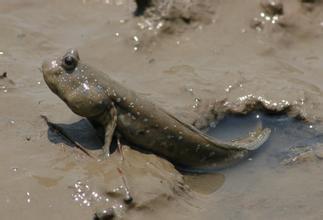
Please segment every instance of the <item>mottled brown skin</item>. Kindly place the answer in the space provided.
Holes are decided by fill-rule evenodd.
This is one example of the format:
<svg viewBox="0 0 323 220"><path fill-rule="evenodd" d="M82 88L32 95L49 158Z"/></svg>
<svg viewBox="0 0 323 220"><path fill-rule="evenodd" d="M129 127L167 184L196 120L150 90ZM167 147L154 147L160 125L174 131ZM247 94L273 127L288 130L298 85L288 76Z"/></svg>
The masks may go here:
<svg viewBox="0 0 323 220"><path fill-rule="evenodd" d="M44 62L42 66L42 71L46 82L50 89L62 99L69 107L73 112L88 119L96 129L103 131L105 143L103 147L104 152L108 155L113 135L117 135L131 144L162 156L179 166L192 169L197 171L202 170L209 170L226 167L244 158L264 143L267 139L270 133L270 129L263 129L258 131L252 136L238 142L225 143L207 136L192 126L181 121L168 113L160 107L141 97L112 79L108 75L89 66L81 62L77 51L71 48L63 57L50 61Z"/></svg>

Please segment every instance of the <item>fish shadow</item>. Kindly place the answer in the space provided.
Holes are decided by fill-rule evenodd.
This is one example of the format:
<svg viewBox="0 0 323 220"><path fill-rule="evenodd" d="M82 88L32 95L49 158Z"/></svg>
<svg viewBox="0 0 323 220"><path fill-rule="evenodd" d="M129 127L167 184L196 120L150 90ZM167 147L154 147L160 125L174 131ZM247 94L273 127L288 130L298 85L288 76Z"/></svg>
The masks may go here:
<svg viewBox="0 0 323 220"><path fill-rule="evenodd" d="M74 141L78 143L86 149L89 150L96 150L101 149L103 145L103 141L100 140L96 131L86 119L82 119L78 121L70 124L57 123L57 125L55 122L55 125L61 128L68 136L70 138ZM62 143L71 147L75 147L75 145L64 137L64 136L57 131L50 127L49 126L47 133L49 141L55 144L57 144Z"/></svg>

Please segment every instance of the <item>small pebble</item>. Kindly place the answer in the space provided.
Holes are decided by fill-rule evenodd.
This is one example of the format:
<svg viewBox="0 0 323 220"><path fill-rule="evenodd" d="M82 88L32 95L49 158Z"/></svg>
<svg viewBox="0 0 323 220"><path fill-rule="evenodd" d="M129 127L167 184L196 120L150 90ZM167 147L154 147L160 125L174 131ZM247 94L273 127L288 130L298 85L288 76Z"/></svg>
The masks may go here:
<svg viewBox="0 0 323 220"><path fill-rule="evenodd" d="M128 193L125 198L123 200L125 203L126 204L128 205L132 203L133 201L133 199Z"/></svg>
<svg viewBox="0 0 323 220"><path fill-rule="evenodd" d="M115 217L115 213L113 208L109 208L101 212L96 212L93 219L96 220L109 220L114 218Z"/></svg>

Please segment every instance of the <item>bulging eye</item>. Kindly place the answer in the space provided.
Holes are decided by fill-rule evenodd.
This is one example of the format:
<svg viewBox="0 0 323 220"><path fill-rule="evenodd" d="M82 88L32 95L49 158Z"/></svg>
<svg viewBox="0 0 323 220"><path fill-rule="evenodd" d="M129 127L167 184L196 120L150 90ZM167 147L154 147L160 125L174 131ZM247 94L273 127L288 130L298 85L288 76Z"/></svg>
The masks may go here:
<svg viewBox="0 0 323 220"><path fill-rule="evenodd" d="M75 69L76 65L77 67L78 61L74 56L68 55L64 57L62 61L62 65L64 68L64 69L69 71Z"/></svg>

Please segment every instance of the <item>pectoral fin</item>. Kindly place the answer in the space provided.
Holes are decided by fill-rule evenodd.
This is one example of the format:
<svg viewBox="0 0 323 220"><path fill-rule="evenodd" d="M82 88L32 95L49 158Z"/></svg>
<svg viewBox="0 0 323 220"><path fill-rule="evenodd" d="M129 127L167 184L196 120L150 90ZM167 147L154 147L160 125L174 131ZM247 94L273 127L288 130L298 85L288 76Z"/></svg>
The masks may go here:
<svg viewBox="0 0 323 220"><path fill-rule="evenodd" d="M103 152L105 156L109 156L110 152L109 150L115 130L117 123L117 111L115 107L116 106L112 106L107 113L104 120L105 122L105 132L104 141Z"/></svg>

